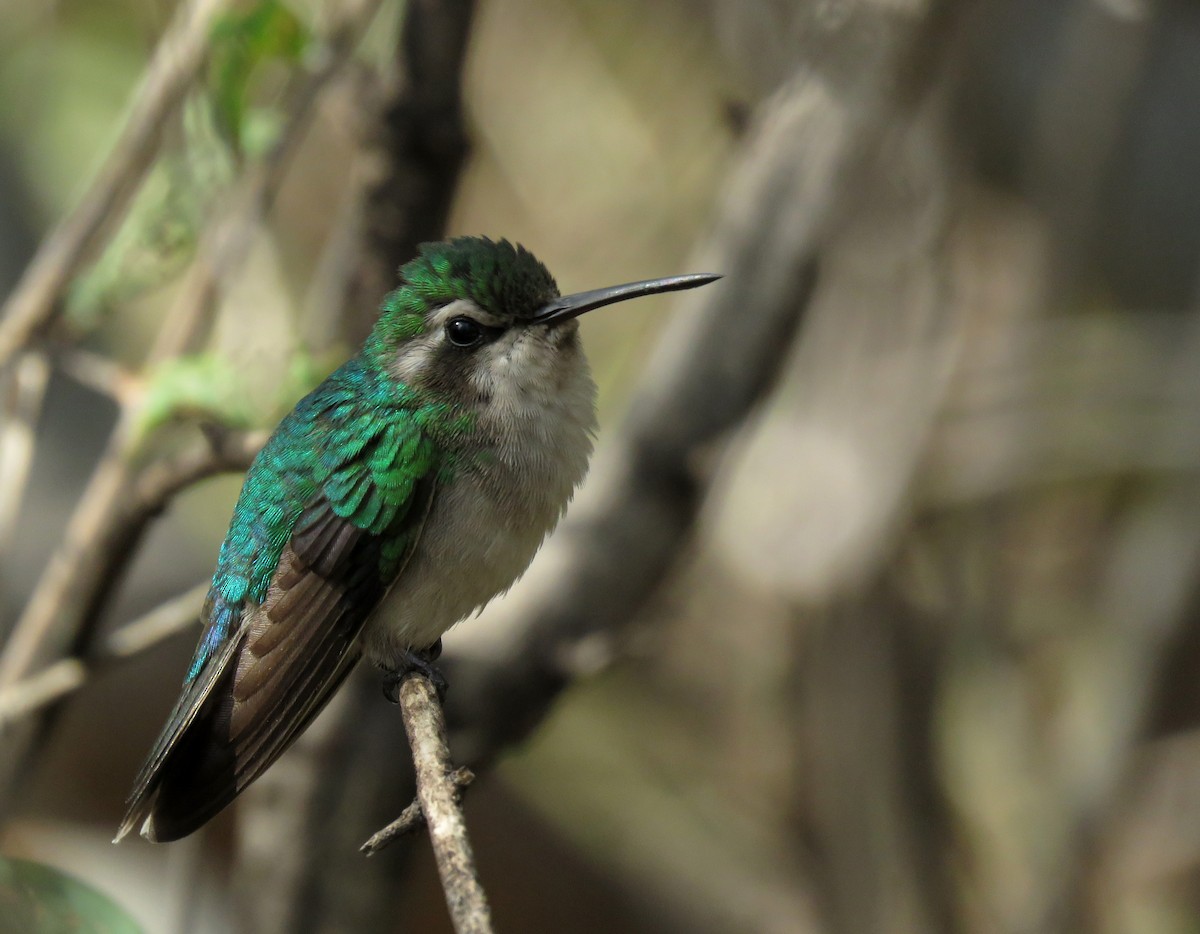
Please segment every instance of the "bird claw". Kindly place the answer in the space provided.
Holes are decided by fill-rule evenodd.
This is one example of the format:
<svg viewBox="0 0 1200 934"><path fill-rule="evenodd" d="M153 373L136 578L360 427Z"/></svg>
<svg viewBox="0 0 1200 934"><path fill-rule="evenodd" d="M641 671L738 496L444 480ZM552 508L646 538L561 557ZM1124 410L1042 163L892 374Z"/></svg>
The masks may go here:
<svg viewBox="0 0 1200 934"><path fill-rule="evenodd" d="M427 678L435 688L439 701L444 701L448 683L440 671L433 663L440 656L442 649L442 641L440 637L432 646L422 650L408 648L403 651L398 668L384 668L383 694L394 705L399 703L399 691L402 684L410 675L419 674Z"/></svg>

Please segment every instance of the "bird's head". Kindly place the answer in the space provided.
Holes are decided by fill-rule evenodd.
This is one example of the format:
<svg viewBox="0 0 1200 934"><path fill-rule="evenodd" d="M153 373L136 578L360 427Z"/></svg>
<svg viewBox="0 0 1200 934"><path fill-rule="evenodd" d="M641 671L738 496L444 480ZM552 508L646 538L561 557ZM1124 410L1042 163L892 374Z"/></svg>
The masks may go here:
<svg viewBox="0 0 1200 934"><path fill-rule="evenodd" d="M522 247L477 236L421 245L418 256L400 269L400 284L385 300L382 312L363 353L410 388L431 392L472 408L523 399L538 405L568 390L587 369L579 343L576 318L587 311L638 296L699 286L719 277L711 275L684 276L652 280L563 296L546 267Z"/></svg>

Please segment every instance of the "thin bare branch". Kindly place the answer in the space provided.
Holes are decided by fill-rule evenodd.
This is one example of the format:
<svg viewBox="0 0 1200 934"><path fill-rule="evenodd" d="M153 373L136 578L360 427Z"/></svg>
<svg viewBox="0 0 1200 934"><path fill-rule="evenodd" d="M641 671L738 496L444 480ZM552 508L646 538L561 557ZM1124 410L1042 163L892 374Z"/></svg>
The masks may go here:
<svg viewBox="0 0 1200 934"><path fill-rule="evenodd" d="M107 397L120 406L132 403L142 387L141 378L110 358L74 346L50 347L53 364L66 375L100 395Z"/></svg>
<svg viewBox="0 0 1200 934"><path fill-rule="evenodd" d="M0 658L0 689L24 679L39 667L68 654L84 651L99 611L118 580L126 558L132 554L146 524L122 525L137 497L131 487L143 439L140 428L141 404L139 399L124 406L106 450L68 526L63 543L52 558ZM248 172L228 211L209 228L178 299L166 317L149 358L153 363L185 350L202 331L217 299L247 253L246 247L270 206L317 96L353 50L381 0L359 0L339 8L339 17L330 29L325 49L312 70L294 82L286 104L288 123L262 165ZM0 731L6 750L0 764L0 801L23 765L35 732L23 724L15 736L12 729ZM122 563L109 561L108 554L117 554Z"/></svg>
<svg viewBox="0 0 1200 934"><path fill-rule="evenodd" d="M418 797L406 808L397 819L383 828L366 841L360 849L367 857L372 856L400 838L426 826L426 820ZM455 800L460 804L466 789L475 779L474 773L468 768L462 767L455 770L450 777L455 786Z"/></svg>
<svg viewBox="0 0 1200 934"><path fill-rule="evenodd" d="M440 876L454 927L458 934L486 934L492 930L490 910L475 867L473 854L459 802L461 790L450 757L442 708L433 684L424 676L412 675L402 683L399 695L402 714L412 753L421 811L427 824Z"/></svg>
<svg viewBox="0 0 1200 934"><path fill-rule="evenodd" d="M30 351L20 356L9 373L2 376L8 384L0 434L0 555L6 554L11 545L26 482L34 455L36 423L50 375L50 366L45 354L39 351Z"/></svg>
<svg viewBox="0 0 1200 934"><path fill-rule="evenodd" d="M426 826L425 820L419 799L415 800L405 809L397 819L373 835L364 843L360 849L367 857L372 856L398 839Z"/></svg>
<svg viewBox="0 0 1200 934"><path fill-rule="evenodd" d="M68 658L55 663L35 675L0 692L0 729L29 715L41 708L61 700L83 687L90 678L107 670L117 664L153 648L180 632L196 625L199 617L199 609L209 587L208 582L204 582L171 599L109 635L90 659Z"/></svg>
<svg viewBox="0 0 1200 934"><path fill-rule="evenodd" d="M209 426L204 431L203 441L176 454L148 465L139 475L134 483L120 524L128 526L139 525L161 512L173 497L186 488L219 473L246 471L270 434L266 430L236 431Z"/></svg>
<svg viewBox="0 0 1200 934"><path fill-rule="evenodd" d="M0 368L54 319L63 291L105 233L123 217L155 157L161 135L170 115L178 108L206 60L211 26L228 0L190 0L179 8L177 15L159 43L131 103L129 115L115 147L79 204L45 239L0 312Z"/></svg>

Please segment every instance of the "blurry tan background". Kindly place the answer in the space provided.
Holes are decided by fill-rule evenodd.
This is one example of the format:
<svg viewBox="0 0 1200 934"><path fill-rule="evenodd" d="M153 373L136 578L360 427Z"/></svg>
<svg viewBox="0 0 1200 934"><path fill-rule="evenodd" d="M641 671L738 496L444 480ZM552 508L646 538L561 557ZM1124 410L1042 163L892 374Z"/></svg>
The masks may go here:
<svg viewBox="0 0 1200 934"><path fill-rule="evenodd" d="M572 516L511 596L446 637L457 756L492 763L467 799L467 815L499 931L1180 932L1200 930L1200 765L1196 570L1200 561L1200 301L1200 6L1164 0L479 0L471 24L462 87L470 151L446 228L519 240L546 262L565 291L707 268L728 274L708 295L649 300L588 317L583 335L601 390L600 455ZM125 791L172 700L196 634L191 629L93 677L57 709L7 803L0 852L44 861L94 883L152 931L448 931L426 841L365 865L353 845L407 801L398 718L366 676L232 812L181 845L110 844ZM247 81L239 153L220 124L211 71L174 114L129 218L73 282L48 347L53 366L18 521L1 545L4 627L19 618L118 416L101 358L137 373L213 219L286 125L289 76L317 66L302 54L267 58ZM186 350L206 354L201 403L239 424L266 428L361 335L364 308L328 311L358 250L353 211L376 166L371 131L406 7L383 1L344 66L324 83L274 200L212 304L212 324ZM176 7L151 0L32 3L0 2L0 276L9 288L45 230L72 210L113 143L131 92ZM228 475L187 488L150 532L102 620L109 632L209 574L239 483ZM314 48L343 3L280 3ZM497 681L510 652L546 679L527 700ZM675 481L634 509L640 466L666 461ZM746 397L732 425L676 440L731 396ZM159 429L160 457L195 439L195 424L180 416ZM757 332L762 373L748 374L737 334ZM522 630L557 617L572 619L570 640ZM581 563L616 585L566 587Z"/></svg>

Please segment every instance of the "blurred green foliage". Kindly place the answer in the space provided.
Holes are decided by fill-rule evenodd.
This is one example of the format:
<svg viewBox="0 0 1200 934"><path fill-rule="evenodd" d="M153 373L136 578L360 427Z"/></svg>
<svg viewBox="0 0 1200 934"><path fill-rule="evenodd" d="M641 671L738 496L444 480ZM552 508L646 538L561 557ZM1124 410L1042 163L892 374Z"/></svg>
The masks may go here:
<svg viewBox="0 0 1200 934"><path fill-rule="evenodd" d="M311 33L292 10L276 0L261 0L247 9L230 12L220 20L214 30L208 80L208 92L212 101L217 127L234 152L239 155L248 151L263 151L273 133L252 132L262 129L264 120L270 127L277 123L269 115L254 111L250 104L255 87L270 62L297 64L310 46Z"/></svg>
<svg viewBox="0 0 1200 934"><path fill-rule="evenodd" d="M0 934L140 934L142 928L109 898L92 888L52 867L24 860L0 858Z"/></svg>
<svg viewBox="0 0 1200 934"><path fill-rule="evenodd" d="M173 421L184 419L212 422L231 428L271 427L305 394L317 385L333 368L329 355L314 355L300 347L290 357L280 379L272 384L269 398L262 398L246 378L244 372L223 353L205 352L166 360L151 370L143 399L139 429L145 435Z"/></svg>

